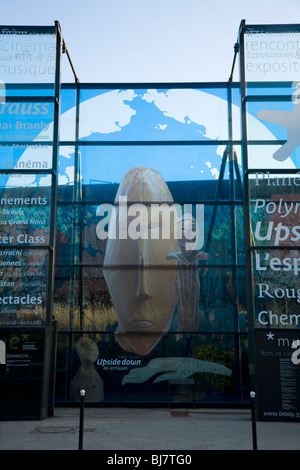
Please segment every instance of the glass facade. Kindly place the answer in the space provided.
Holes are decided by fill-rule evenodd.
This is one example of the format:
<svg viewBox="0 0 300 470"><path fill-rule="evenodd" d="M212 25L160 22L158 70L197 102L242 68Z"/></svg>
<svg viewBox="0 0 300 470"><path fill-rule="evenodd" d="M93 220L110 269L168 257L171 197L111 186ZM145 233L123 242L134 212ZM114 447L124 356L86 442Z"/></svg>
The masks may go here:
<svg viewBox="0 0 300 470"><path fill-rule="evenodd" d="M4 348L4 356L1 360L0 386L2 391L0 410L0 417L45 417L48 412L48 404L51 361L52 309L54 265L55 258L57 163L58 133L56 124L59 114L59 61L60 37L56 25L51 27L0 27L1 50L0 71L0 280L0 341Z"/></svg>
<svg viewBox="0 0 300 470"><path fill-rule="evenodd" d="M252 26L243 24L240 38L241 50L241 64L242 150L245 175L244 179L245 197L245 231L248 307L252 347L250 348L254 370L252 386L258 396L257 411L260 420L289 421L299 420L299 347L300 343L299 323L298 274L299 252L299 149L297 135L297 115L299 111L299 81L300 77L299 54L300 25ZM263 124L265 134L261 134L257 122Z"/></svg>
<svg viewBox="0 0 300 470"><path fill-rule="evenodd" d="M60 143L55 282L54 291L54 313L58 328L56 399L60 402L79 401L78 388L82 385L85 357L89 350L95 355L90 368L95 380L95 393L90 401L100 403L166 403L170 400L179 402L248 404L249 386L247 349L248 335L245 289L245 265L239 101L239 87L225 84L203 84L198 87L182 84L154 87L136 85L129 89L125 86L78 85L62 87L61 139ZM187 251L172 234L175 223L166 217L175 206L181 217L188 212L198 223L200 249ZM119 197L127 198L125 237L119 240L121 206ZM116 224L118 235L112 239L106 229L108 222ZM166 219L170 224L171 233L164 240L162 229ZM195 377L195 394L187 384L190 377ZM76 98L78 102L79 126L75 126ZM229 127L229 112L232 117L235 141ZM169 389L170 380L175 380L175 385ZM70 138L77 133L78 139Z"/></svg>

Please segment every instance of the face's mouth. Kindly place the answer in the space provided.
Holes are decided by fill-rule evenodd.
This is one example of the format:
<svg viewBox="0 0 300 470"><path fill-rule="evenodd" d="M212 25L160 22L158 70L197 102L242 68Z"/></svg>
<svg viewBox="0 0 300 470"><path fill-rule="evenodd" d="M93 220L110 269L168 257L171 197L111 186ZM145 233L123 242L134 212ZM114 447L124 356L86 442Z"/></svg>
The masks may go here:
<svg viewBox="0 0 300 470"><path fill-rule="evenodd" d="M153 327L156 325L151 321L147 320L133 320L127 325L128 327L130 332L134 332L147 331L154 328Z"/></svg>
<svg viewBox="0 0 300 470"><path fill-rule="evenodd" d="M141 297L137 298L137 304L131 306L133 314L128 318L129 322L126 322L125 328L130 332L145 332L153 330L157 324L157 319L152 307L151 300L150 302L151 297L147 295L147 299L146 297L142 299Z"/></svg>

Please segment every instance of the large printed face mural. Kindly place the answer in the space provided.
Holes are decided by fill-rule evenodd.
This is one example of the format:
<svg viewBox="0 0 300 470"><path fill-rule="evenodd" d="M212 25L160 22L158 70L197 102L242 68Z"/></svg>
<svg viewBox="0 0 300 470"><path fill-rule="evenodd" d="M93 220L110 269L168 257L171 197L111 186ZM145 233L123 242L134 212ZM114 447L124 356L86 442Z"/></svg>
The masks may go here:
<svg viewBox="0 0 300 470"><path fill-rule="evenodd" d="M119 326L116 332L116 339L125 350L134 352L140 355L145 355L149 353L164 334L168 331L178 296L176 289L177 270L175 261L167 258L167 253L179 251L178 241L174 236L174 227L171 221L170 235L168 239L158 238L152 233L144 238L133 239L129 237L112 239L108 238L104 263L104 276L113 301L119 322ZM120 201L120 196L127 196L127 203L140 203L149 208L147 212L148 220L142 222L149 230L160 230L161 220L152 220L153 216L150 210L150 203L173 203L173 199L167 186L160 174L152 169L137 167L127 172L120 185L115 201L116 206ZM117 205L118 220L117 233L122 220L121 209ZM127 222L129 224L131 220L129 216Z"/></svg>
<svg viewBox="0 0 300 470"><path fill-rule="evenodd" d="M193 227L196 222L191 214L172 213L169 209L167 220L163 211L153 211L154 207L175 207L171 193L161 175L155 170L142 167L135 167L128 171L122 180L115 199L115 218L110 222L109 233L107 244L104 262L104 275L117 314L119 325L116 331L116 340L127 351L146 356L169 329L176 303L177 307L179 329L190 330L198 330L199 284L198 272L195 268L199 259L207 259L208 255L194 248L197 231ZM139 232L129 232L133 223L140 226ZM139 217L134 220L133 215L139 212ZM122 205L126 197L126 211ZM167 222L167 234L165 231Z"/></svg>

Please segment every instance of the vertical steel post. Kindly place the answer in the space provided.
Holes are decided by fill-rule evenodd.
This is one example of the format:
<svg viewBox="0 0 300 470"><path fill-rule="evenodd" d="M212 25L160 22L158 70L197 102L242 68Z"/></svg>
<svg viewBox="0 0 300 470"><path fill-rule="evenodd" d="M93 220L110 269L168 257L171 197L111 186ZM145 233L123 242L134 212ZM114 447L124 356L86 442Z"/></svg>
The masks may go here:
<svg viewBox="0 0 300 470"><path fill-rule="evenodd" d="M252 425L252 434L253 446L253 450L257 450L257 440L256 425L255 406L255 392L252 391L250 394L251 400L251 407Z"/></svg>
<svg viewBox="0 0 300 470"><path fill-rule="evenodd" d="M59 142L59 127L60 105L60 84L61 62L61 47L62 41L60 27L59 23L56 20L55 24L56 36L56 55L55 72L54 95L54 109L53 138L52 171L51 203L50 219L49 262L48 305L48 315L47 324L49 325L51 320L53 299L54 283L55 257L56 231L57 194L58 164Z"/></svg>
<svg viewBox="0 0 300 470"><path fill-rule="evenodd" d="M53 303L54 281L55 259L56 226L57 194L57 180L58 158L59 134L60 95L60 76L61 54L61 35L59 23L55 22L56 47L55 68L54 95L53 100L54 104L53 121L52 163L51 174L51 187L50 218L49 241L48 251L47 292L46 319L46 326L44 336L44 357L43 362L42 395L47 397L47 403L41 403L41 414L45 414L46 404L48 413L52 414L54 407L54 401L49 408L49 393L52 393L52 388L54 384L55 371L51 372L51 354L55 354L52 348L57 345L53 343L50 338L53 318Z"/></svg>
<svg viewBox="0 0 300 470"><path fill-rule="evenodd" d="M84 422L84 404L85 390L82 389L80 392L80 416L79 435L79 445L78 450L83 450L83 440Z"/></svg>
<svg viewBox="0 0 300 470"><path fill-rule="evenodd" d="M56 374L57 352L57 321L53 319L52 323L52 327L51 348L50 375L49 395L48 416L53 416L54 414L55 402L55 392Z"/></svg>
<svg viewBox="0 0 300 470"><path fill-rule="evenodd" d="M242 154L244 181L244 229L246 266L247 314L249 333L249 356L250 362L253 366L250 372L250 379L251 387L255 388L255 349L254 326L254 310L253 287L252 264L251 237L251 224L250 201L249 179L248 168L248 152L247 129L247 123L246 88L245 57L245 48L244 44L245 36L245 20L242 20L239 32L240 56L240 70L241 92L241 121L242 143Z"/></svg>
<svg viewBox="0 0 300 470"><path fill-rule="evenodd" d="M237 296L237 274L236 270L237 260L236 227L236 221L235 212L236 204L235 181L234 173L235 173L234 159L233 138L233 125L232 102L232 75L228 81L227 90L228 114L228 138L229 142L228 149L229 176L230 190L230 199L231 239L231 245L232 255L231 262L234 267L232 270L232 279L234 290ZM236 353L236 374L240 391L241 389L242 378L241 375L240 358L239 335L235 334L234 339ZM234 310L234 319L235 331L239 333L239 325L237 305L235 303ZM235 44L235 58L238 51L238 49Z"/></svg>

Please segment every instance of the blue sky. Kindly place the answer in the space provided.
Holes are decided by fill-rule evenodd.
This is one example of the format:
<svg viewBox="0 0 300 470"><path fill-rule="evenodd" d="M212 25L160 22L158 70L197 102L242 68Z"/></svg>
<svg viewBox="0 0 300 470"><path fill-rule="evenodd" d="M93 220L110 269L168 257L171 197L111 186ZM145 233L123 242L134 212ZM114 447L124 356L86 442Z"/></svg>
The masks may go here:
<svg viewBox="0 0 300 470"><path fill-rule="evenodd" d="M56 19L60 22L64 38L77 74L81 82L187 82L226 81L230 74L240 20L245 19L247 24L292 24L300 21L300 0L252 0L248 2L235 0L86 0L51 0L43 2L35 0L0 0L2 25L53 25ZM73 81L68 68L64 67L63 82Z"/></svg>

